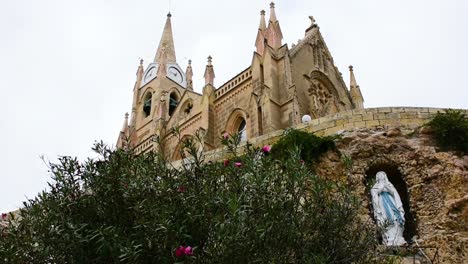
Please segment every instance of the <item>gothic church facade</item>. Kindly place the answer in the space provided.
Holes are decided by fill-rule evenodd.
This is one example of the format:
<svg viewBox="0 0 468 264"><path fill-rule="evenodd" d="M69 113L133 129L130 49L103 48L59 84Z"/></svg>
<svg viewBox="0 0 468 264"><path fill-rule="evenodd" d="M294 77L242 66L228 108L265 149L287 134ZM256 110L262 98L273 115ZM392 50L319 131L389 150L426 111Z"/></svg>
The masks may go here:
<svg viewBox="0 0 468 264"><path fill-rule="evenodd" d="M203 136L203 143L206 150L216 149L221 146L220 137L226 133L240 133L243 140L247 140L278 130L297 125L305 114L314 119L344 111L363 108L364 99L355 79L352 67L350 65L350 84L348 89L339 71L314 19L310 17L312 23L305 31L305 36L297 44L290 47L282 42L283 37L281 28L275 12L275 5L271 2L268 23L266 20L265 11L261 11L257 37L250 66L219 87L214 86L215 71L209 56L204 75L205 83L201 95L193 90L191 60L184 72L177 62L171 24L171 14L168 14L161 39L154 60L145 67L141 60L137 72L137 76L133 92L133 99L131 115L126 114L124 124L117 141L117 148L133 147L138 154L157 149L154 138L158 137L164 152L171 160L179 160L179 138L171 133L172 128L177 127L183 137L192 137L198 130Z"/></svg>

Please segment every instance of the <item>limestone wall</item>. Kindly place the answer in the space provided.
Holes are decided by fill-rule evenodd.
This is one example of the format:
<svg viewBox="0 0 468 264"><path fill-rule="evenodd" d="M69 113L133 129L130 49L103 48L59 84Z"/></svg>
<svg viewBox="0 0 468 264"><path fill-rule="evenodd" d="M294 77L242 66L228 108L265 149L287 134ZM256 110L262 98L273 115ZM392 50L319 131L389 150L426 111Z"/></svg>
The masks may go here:
<svg viewBox="0 0 468 264"><path fill-rule="evenodd" d="M319 175L344 181L348 183L363 200L362 215L368 218L370 224L374 224L369 194L369 186L378 170L383 170L390 174L396 174L406 187L398 189L401 197L405 197L407 206L406 240L416 236L420 245L425 247L426 254L431 258L438 254L438 260L442 263L468 263L468 156L460 156L450 152L438 152L430 134L421 126L430 120L438 111L443 112L445 109L412 107L388 107L384 108L372 108L360 110L352 110L313 120L308 124L301 124L295 127L320 135L330 135L339 133L342 137L336 142L341 155L347 155L352 162L352 167L346 167L338 153L330 152L322 158L316 168ZM249 140L255 146L273 144L284 132L280 130ZM225 158L227 150L220 148L206 153L207 160L219 161ZM463 110L468 114L468 110Z"/></svg>
<svg viewBox="0 0 468 264"><path fill-rule="evenodd" d="M320 136L325 136L340 133L348 130L352 130L362 128L371 128L381 126L396 126L417 127L422 125L427 122L439 112L443 112L446 110L442 108L412 107L385 107L381 108L371 108L345 111L332 115L316 119L307 124L299 124L293 128L308 131ZM272 144L277 141L279 137L283 134L283 130L279 130L254 138L249 138L247 141L255 146L261 146L267 144ZM224 148L219 148L206 153L208 160L221 160L225 154ZM464 110L468 114L468 110Z"/></svg>

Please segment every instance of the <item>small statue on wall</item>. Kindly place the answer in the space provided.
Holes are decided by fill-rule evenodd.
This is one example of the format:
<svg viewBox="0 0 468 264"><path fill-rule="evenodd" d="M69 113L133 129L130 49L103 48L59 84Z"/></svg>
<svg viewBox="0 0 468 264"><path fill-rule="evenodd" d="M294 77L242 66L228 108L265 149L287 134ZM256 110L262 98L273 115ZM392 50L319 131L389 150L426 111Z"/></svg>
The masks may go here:
<svg viewBox="0 0 468 264"><path fill-rule="evenodd" d="M374 211L374 216L380 229L382 230L383 243L387 246L401 246L407 243L403 237L404 225L405 221L404 214L405 214L401 200L399 195L392 183L390 183L385 172L381 171L376 173L376 182L371 190L372 203Z"/></svg>

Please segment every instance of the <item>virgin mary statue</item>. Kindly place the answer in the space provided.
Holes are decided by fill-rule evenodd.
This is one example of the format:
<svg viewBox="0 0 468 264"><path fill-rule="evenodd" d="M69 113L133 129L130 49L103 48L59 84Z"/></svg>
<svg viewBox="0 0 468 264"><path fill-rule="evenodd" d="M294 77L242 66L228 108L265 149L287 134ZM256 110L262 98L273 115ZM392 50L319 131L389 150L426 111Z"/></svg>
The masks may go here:
<svg viewBox="0 0 468 264"><path fill-rule="evenodd" d="M385 172L381 171L376 174L376 184L371 188L372 203L374 211L374 216L380 229L382 230L383 243L388 246L398 246L406 244L406 242L403 236L405 218L404 217L404 209L399 194L393 185L389 181Z"/></svg>

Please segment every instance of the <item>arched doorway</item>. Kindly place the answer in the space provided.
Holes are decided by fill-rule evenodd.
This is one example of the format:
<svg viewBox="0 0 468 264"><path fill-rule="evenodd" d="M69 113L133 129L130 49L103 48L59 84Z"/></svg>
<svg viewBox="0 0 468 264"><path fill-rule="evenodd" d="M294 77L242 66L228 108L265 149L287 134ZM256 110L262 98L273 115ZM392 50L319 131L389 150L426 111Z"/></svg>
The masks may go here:
<svg viewBox="0 0 468 264"><path fill-rule="evenodd" d="M374 185L377 172L384 171L387 175L388 179L393 185L398 192L400 196L403 206L405 213L405 222L403 236L406 241L411 241L413 236L417 235L417 230L416 219L411 209L410 203L410 199L408 190L407 185L403 178L401 173L397 165L390 162L381 162L371 165L366 172L366 179L365 185L368 186L367 191L367 196L371 202L370 189ZM370 205L371 214L373 215L373 209ZM382 237L379 237L379 241L381 241Z"/></svg>

